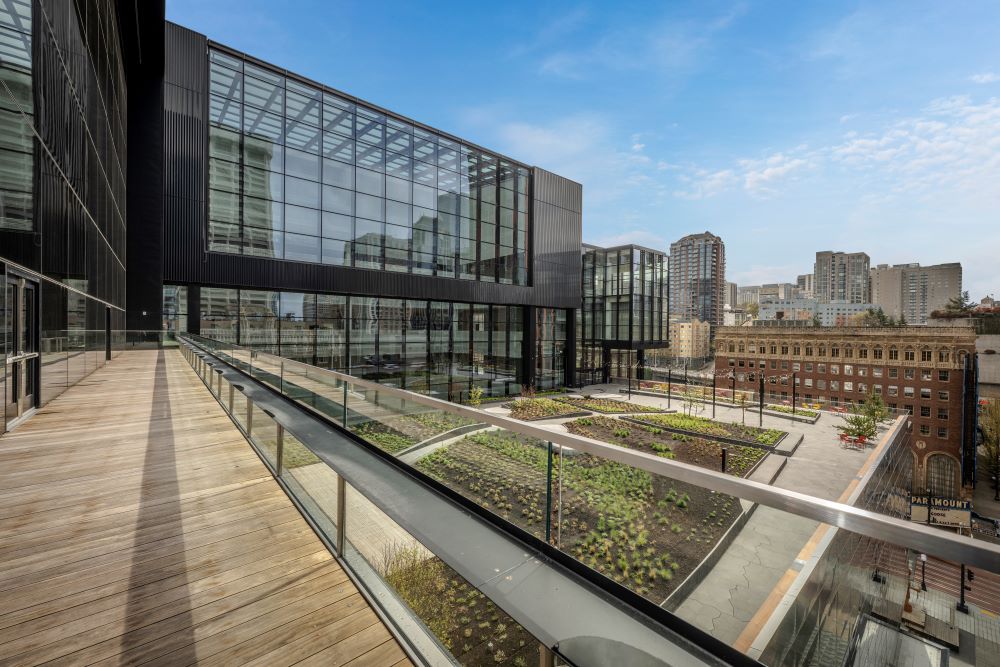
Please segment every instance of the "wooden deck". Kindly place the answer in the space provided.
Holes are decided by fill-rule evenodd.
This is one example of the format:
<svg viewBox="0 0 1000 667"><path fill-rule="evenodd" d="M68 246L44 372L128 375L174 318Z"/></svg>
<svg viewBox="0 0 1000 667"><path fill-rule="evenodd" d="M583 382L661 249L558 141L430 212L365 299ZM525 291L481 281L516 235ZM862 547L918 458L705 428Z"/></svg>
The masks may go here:
<svg viewBox="0 0 1000 667"><path fill-rule="evenodd" d="M58 397L15 431L0 437L0 665L66 664L275 665L409 665L402 650L295 508L177 350L128 351Z"/></svg>

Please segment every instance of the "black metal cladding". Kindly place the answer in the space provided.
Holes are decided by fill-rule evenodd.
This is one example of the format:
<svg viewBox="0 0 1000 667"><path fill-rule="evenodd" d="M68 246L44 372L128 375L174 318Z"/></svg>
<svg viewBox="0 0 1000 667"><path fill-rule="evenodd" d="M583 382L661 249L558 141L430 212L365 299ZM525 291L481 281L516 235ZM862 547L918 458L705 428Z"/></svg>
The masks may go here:
<svg viewBox="0 0 1000 667"><path fill-rule="evenodd" d="M522 286L226 254L206 252L207 204L207 38L194 32L168 22L166 33L166 62L164 100L164 282L172 283L337 293L466 302L574 308L580 305L579 269L581 186L536 168L535 175L545 180L541 190L550 201L532 203L533 219L532 256L533 286Z"/></svg>

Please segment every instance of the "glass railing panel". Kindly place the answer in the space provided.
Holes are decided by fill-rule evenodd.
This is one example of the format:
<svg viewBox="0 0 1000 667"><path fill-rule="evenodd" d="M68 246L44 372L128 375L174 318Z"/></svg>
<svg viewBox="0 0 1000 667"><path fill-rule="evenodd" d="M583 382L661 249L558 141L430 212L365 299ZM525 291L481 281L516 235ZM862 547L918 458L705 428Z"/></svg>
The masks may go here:
<svg viewBox="0 0 1000 667"><path fill-rule="evenodd" d="M478 589L447 565L423 544L376 507L352 486L346 485L346 533L345 558L359 572L369 572L389 588L411 616L410 621L426 628L436 640L448 661L463 665L502 665L518 666L539 664L539 641L528 632Z"/></svg>
<svg viewBox="0 0 1000 667"><path fill-rule="evenodd" d="M254 406L251 418L250 438L273 469L277 469L278 445L279 434L281 429L270 414L257 406Z"/></svg>
<svg viewBox="0 0 1000 667"><path fill-rule="evenodd" d="M324 370L306 364L286 361L279 367L280 383L283 394L305 406L314 410L339 423L344 422L345 383Z"/></svg>
<svg viewBox="0 0 1000 667"><path fill-rule="evenodd" d="M238 425L245 431L248 429L248 415L249 409L248 399L242 391L241 385L233 385L234 388L231 415Z"/></svg>
<svg viewBox="0 0 1000 667"><path fill-rule="evenodd" d="M338 516L338 485L339 477L335 471L318 457L298 439L286 430L282 439L282 451L280 475L307 511L320 526L324 533L333 536L339 523Z"/></svg>

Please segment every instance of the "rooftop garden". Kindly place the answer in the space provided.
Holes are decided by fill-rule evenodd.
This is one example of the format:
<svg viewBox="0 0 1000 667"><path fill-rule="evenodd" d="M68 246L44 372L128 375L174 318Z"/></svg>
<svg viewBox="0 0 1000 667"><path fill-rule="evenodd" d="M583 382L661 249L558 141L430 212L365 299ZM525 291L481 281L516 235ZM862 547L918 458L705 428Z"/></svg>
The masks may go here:
<svg viewBox="0 0 1000 667"><path fill-rule="evenodd" d="M578 415L582 410L566 402L547 398L519 398L505 405L511 410L510 416L516 419L530 421L557 418Z"/></svg>
<svg viewBox="0 0 1000 667"><path fill-rule="evenodd" d="M647 415L637 418L649 425L682 430L706 435L733 438L768 446L774 446L786 432L776 429L764 429L756 427L719 421L697 416L677 413L670 414Z"/></svg>
<svg viewBox="0 0 1000 667"><path fill-rule="evenodd" d="M665 411L656 407L637 404L619 400L603 398L562 398L557 400L571 405L582 410L610 414L649 413L660 413Z"/></svg>

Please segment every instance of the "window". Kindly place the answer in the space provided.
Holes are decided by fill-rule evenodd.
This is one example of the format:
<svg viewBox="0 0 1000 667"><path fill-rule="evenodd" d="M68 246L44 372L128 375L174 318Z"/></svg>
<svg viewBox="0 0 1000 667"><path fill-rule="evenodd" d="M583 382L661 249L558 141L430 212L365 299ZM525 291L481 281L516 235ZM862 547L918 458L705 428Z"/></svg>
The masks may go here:
<svg viewBox="0 0 1000 667"><path fill-rule="evenodd" d="M845 393L846 392L850 392L854 391L853 382L849 381L845 381L843 385Z"/></svg>
<svg viewBox="0 0 1000 667"><path fill-rule="evenodd" d="M929 383L932 379L932 371L925 369L921 371L921 380Z"/></svg>
<svg viewBox="0 0 1000 667"><path fill-rule="evenodd" d="M950 352L943 350L938 352L938 361L942 363L947 363L950 359Z"/></svg>
<svg viewBox="0 0 1000 667"><path fill-rule="evenodd" d="M833 380L831 381L830 382L830 387L831 391L835 391L835 392L840 390L840 385L839 381Z"/></svg>
<svg viewBox="0 0 1000 667"><path fill-rule="evenodd" d="M883 368L881 367L873 367L872 370L872 377L876 377L879 378L883 377Z"/></svg>
<svg viewBox="0 0 1000 667"><path fill-rule="evenodd" d="M874 385L873 386L873 393L876 395L880 395L880 397L883 393L883 389L882 385L878 384Z"/></svg>
<svg viewBox="0 0 1000 667"><path fill-rule="evenodd" d="M792 367L793 372L799 372L801 368L800 363L798 362L793 362Z"/></svg>
<svg viewBox="0 0 1000 667"><path fill-rule="evenodd" d="M858 351L858 358L861 359L867 359L868 357L868 349L866 348L859 348Z"/></svg>
<svg viewBox="0 0 1000 667"><path fill-rule="evenodd" d="M892 397L898 396L898 386L895 386L891 385L889 386L888 387L888 394L891 398Z"/></svg>
<svg viewBox="0 0 1000 667"><path fill-rule="evenodd" d="M854 370L853 366L848 364L845 364L843 368L844 372L844 375L850 376L854 374L853 372Z"/></svg>
<svg viewBox="0 0 1000 667"><path fill-rule="evenodd" d="M938 392L938 396L939 400L944 401L948 401L949 399L949 391L945 390L941 390Z"/></svg>
<svg viewBox="0 0 1000 667"><path fill-rule="evenodd" d="M829 356L836 358L840 356L840 351L839 347L831 347L831 355Z"/></svg>
<svg viewBox="0 0 1000 667"><path fill-rule="evenodd" d="M830 365L830 373L833 375L838 375L839 373L839 366L834 364L835 365Z"/></svg>
<svg viewBox="0 0 1000 667"><path fill-rule="evenodd" d="M787 345L783 345L781 348L781 354L783 355L787 355L789 349Z"/></svg>
<svg viewBox="0 0 1000 667"><path fill-rule="evenodd" d="M915 370L912 368L905 368L904 371L904 379L913 380L915 377Z"/></svg>
<svg viewBox="0 0 1000 667"><path fill-rule="evenodd" d="M812 346L807 345L805 348L805 355L808 356L813 356L813 350Z"/></svg>
<svg viewBox="0 0 1000 667"><path fill-rule="evenodd" d="M793 356L797 356L801 354L801 349L799 345L795 345L794 347L793 345Z"/></svg>
<svg viewBox="0 0 1000 667"><path fill-rule="evenodd" d="M805 387L812 388L813 386L813 379L811 378L806 378L805 381Z"/></svg>
<svg viewBox="0 0 1000 667"><path fill-rule="evenodd" d="M920 416L928 419L931 415L931 410L930 406L920 406Z"/></svg>
<svg viewBox="0 0 1000 667"><path fill-rule="evenodd" d="M948 439L948 427L938 427L937 434L938 439Z"/></svg>
<svg viewBox="0 0 1000 667"><path fill-rule="evenodd" d="M939 381L949 381L949 371L945 370L940 370L938 373L938 377Z"/></svg>
<svg viewBox="0 0 1000 667"><path fill-rule="evenodd" d="M827 383L825 379L819 379L816 381L816 385L818 389L825 390L827 386Z"/></svg>
<svg viewBox="0 0 1000 667"><path fill-rule="evenodd" d="M898 360L899 358L898 350L892 348L889 350L889 354L888 359L891 360Z"/></svg>
<svg viewBox="0 0 1000 667"><path fill-rule="evenodd" d="M857 389L858 393L867 394L867 384L863 383L858 383L857 385Z"/></svg>
<svg viewBox="0 0 1000 667"><path fill-rule="evenodd" d="M898 377L898 369L896 368L889 368L888 371L888 377L891 379L897 379Z"/></svg>
<svg viewBox="0 0 1000 667"><path fill-rule="evenodd" d="M919 431L922 436L929 436L931 432L930 426L925 424L920 424Z"/></svg>
<svg viewBox="0 0 1000 667"><path fill-rule="evenodd" d="M904 397L911 398L915 396L915 391L913 387L904 387Z"/></svg>
<svg viewBox="0 0 1000 667"><path fill-rule="evenodd" d="M821 374L827 373L826 372L826 364L821 363L817 365L817 372Z"/></svg>
<svg viewBox="0 0 1000 667"><path fill-rule="evenodd" d="M905 350L904 353L904 360L907 361L914 361L915 359L915 352L912 350Z"/></svg>
<svg viewBox="0 0 1000 667"><path fill-rule="evenodd" d="M947 420L949 417L949 413L948 408L944 407L939 407L937 413L937 418L940 420Z"/></svg>
<svg viewBox="0 0 1000 667"><path fill-rule="evenodd" d="M928 350L921 350L921 362L932 362L932 351Z"/></svg>
<svg viewBox="0 0 1000 667"><path fill-rule="evenodd" d="M883 350L880 348L873 348L872 353L872 358L879 360L883 359Z"/></svg>
<svg viewBox="0 0 1000 667"><path fill-rule="evenodd" d="M806 363L805 366L805 371L810 373L813 372L813 364L811 363Z"/></svg>
<svg viewBox="0 0 1000 667"><path fill-rule="evenodd" d="M929 400L931 397L931 390L928 388L921 388L920 392L921 396L922 399Z"/></svg>

